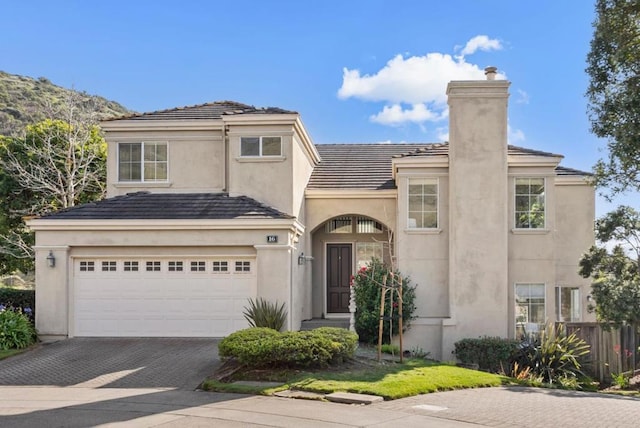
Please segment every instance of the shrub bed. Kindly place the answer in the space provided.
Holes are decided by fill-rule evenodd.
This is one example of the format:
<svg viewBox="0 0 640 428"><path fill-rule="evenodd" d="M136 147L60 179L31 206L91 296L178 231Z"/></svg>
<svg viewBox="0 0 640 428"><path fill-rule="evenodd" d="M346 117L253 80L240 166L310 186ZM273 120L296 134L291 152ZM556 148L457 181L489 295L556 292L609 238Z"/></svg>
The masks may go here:
<svg viewBox="0 0 640 428"><path fill-rule="evenodd" d="M0 350L17 349L25 348L33 344L37 338L35 329L27 316L16 310L4 309L0 311Z"/></svg>
<svg viewBox="0 0 640 428"><path fill-rule="evenodd" d="M496 337L484 337L480 338L469 338L458 341L454 344L456 357L463 365L472 365L477 364L479 369L495 373L508 372L511 358L515 355L518 349L520 342L513 339L507 339Z"/></svg>
<svg viewBox="0 0 640 428"><path fill-rule="evenodd" d="M224 338L218 345L219 355L224 358L235 358L239 363L249 367L323 367L333 363L340 362L347 358L353 357L357 343L357 334L342 329L327 327L309 331L300 331L280 333L270 328L260 328L256 327L238 331Z"/></svg>
<svg viewBox="0 0 640 428"><path fill-rule="evenodd" d="M14 309L19 311L25 315L32 323L35 318L35 290L30 290L16 289L5 287L0 287L0 310L5 309Z"/></svg>

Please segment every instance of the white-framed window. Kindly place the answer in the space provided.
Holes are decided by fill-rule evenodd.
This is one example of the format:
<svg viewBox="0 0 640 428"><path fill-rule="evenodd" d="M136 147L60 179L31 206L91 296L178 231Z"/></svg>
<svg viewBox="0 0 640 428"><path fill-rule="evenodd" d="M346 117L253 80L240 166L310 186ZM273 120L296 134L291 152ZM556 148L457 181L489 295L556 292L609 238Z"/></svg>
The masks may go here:
<svg viewBox="0 0 640 428"><path fill-rule="evenodd" d="M383 242L356 242L356 268L359 269L366 266L374 258L383 261Z"/></svg>
<svg viewBox="0 0 640 428"><path fill-rule="evenodd" d="M146 271L151 272L156 272L161 271L161 262L159 261L147 261L146 264Z"/></svg>
<svg viewBox="0 0 640 428"><path fill-rule="evenodd" d="M581 321L581 289L577 287L557 286L556 289L556 320L560 322L577 322Z"/></svg>
<svg viewBox="0 0 640 428"><path fill-rule="evenodd" d="M325 223L325 233L352 233L352 217L337 217L330 220Z"/></svg>
<svg viewBox="0 0 640 428"><path fill-rule="evenodd" d="M523 178L515 178L515 228L520 229L545 229L545 178Z"/></svg>
<svg viewBox="0 0 640 428"><path fill-rule="evenodd" d="M240 137L240 155L243 157L259 157L278 156L282 156L282 138L279 136L264 136L260 137Z"/></svg>
<svg viewBox="0 0 640 428"><path fill-rule="evenodd" d="M101 265L101 269L103 272L106 271L116 271L117 269L117 262L115 261L102 261Z"/></svg>
<svg viewBox="0 0 640 428"><path fill-rule="evenodd" d="M545 311L545 284L539 283L522 283L520 284L515 284L515 309L516 331L516 337L520 338L526 335L536 335L543 329L546 320Z"/></svg>
<svg viewBox="0 0 640 428"><path fill-rule="evenodd" d="M235 272L240 273L247 273L251 271L251 262L249 261L236 261L235 264Z"/></svg>
<svg viewBox="0 0 640 428"><path fill-rule="evenodd" d="M190 271L195 272L205 272L206 270L206 262L204 261L191 261L190 264Z"/></svg>
<svg viewBox="0 0 640 428"><path fill-rule="evenodd" d="M118 143L118 180L121 182L154 182L167 181L168 175L168 148L166 142L141 142L137 143Z"/></svg>
<svg viewBox="0 0 640 428"><path fill-rule="evenodd" d="M93 261L80 261L80 266L79 268L81 272L91 272L95 271L95 262Z"/></svg>
<svg viewBox="0 0 640 428"><path fill-rule="evenodd" d="M183 261L169 261L168 264L168 271L171 272L182 272L184 268Z"/></svg>
<svg viewBox="0 0 640 428"><path fill-rule="evenodd" d="M137 272L139 269L139 262L137 261L124 261L123 271L128 272Z"/></svg>
<svg viewBox="0 0 640 428"><path fill-rule="evenodd" d="M214 261L212 262L213 272L216 273L224 273L228 272L228 262L226 261Z"/></svg>
<svg viewBox="0 0 640 428"><path fill-rule="evenodd" d="M438 178L420 178L414 177L408 179L408 228L413 229L434 229L438 227Z"/></svg>

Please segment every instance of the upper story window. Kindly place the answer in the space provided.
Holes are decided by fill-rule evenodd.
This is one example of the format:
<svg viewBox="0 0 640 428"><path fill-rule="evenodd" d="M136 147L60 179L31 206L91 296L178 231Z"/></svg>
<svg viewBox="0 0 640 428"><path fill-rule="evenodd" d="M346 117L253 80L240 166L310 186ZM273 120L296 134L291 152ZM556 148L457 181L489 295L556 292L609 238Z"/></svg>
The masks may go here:
<svg viewBox="0 0 640 428"><path fill-rule="evenodd" d="M257 157L278 156L282 156L282 139L279 137L241 137L240 142L241 146L240 151L242 157Z"/></svg>
<svg viewBox="0 0 640 428"><path fill-rule="evenodd" d="M167 180L168 162L167 142L142 142L140 143L119 143L118 148L118 180L121 182L154 182Z"/></svg>
<svg viewBox="0 0 640 428"><path fill-rule="evenodd" d="M438 227L438 182L437 178L408 178L408 228L415 229L432 229Z"/></svg>
<svg viewBox="0 0 640 428"><path fill-rule="evenodd" d="M516 178L515 183L515 227L521 229L541 229L545 228L545 178Z"/></svg>

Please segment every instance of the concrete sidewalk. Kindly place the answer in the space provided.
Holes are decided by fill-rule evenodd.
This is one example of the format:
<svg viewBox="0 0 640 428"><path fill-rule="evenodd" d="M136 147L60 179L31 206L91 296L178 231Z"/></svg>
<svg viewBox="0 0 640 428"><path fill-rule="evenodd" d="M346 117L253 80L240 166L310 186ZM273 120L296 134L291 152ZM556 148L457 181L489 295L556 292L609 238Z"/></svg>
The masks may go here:
<svg viewBox="0 0 640 428"><path fill-rule="evenodd" d="M115 426L130 427L200 427L204 426L227 427L333 427L401 427L470 428L478 425L436 418L430 415L368 406L359 406L271 397L210 393L199 391L148 389L86 388L82 387L10 387L0 387L0 426L15 427L32 427L36 426L59 427Z"/></svg>
<svg viewBox="0 0 640 428"><path fill-rule="evenodd" d="M232 427L366 427L393 428L432 427L436 428L507 427L626 427L633 426L640 415L640 400L592 393L516 387L471 389L430 394L365 406L349 405L306 400L155 388L103 388L34 386L30 387L4 386L0 389L0 426L17 427L47 426L54 427L120 426L127 427L199 427L203 426Z"/></svg>

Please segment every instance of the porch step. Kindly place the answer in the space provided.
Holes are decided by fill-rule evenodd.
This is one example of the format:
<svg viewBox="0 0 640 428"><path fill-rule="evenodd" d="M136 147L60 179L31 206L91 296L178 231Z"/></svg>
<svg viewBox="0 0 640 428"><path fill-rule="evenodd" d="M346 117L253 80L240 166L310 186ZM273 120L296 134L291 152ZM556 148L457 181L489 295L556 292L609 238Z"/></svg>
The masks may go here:
<svg viewBox="0 0 640 428"><path fill-rule="evenodd" d="M313 318L315 319L306 320L302 321L300 330L312 330L321 327L335 327L347 329L349 328L349 319L327 319Z"/></svg>

